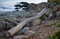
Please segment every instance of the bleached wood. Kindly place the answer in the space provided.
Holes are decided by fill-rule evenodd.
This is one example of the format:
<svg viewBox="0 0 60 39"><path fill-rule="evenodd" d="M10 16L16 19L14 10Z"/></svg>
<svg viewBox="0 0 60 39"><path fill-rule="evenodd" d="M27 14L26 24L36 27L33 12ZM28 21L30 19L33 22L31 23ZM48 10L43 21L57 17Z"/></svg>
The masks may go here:
<svg viewBox="0 0 60 39"><path fill-rule="evenodd" d="M35 16L30 18L26 19L18 24L17 26L12 28L12 29L9 30L5 33L6 37L12 36L24 27L24 25L30 22L39 18L47 12L47 8L45 8Z"/></svg>

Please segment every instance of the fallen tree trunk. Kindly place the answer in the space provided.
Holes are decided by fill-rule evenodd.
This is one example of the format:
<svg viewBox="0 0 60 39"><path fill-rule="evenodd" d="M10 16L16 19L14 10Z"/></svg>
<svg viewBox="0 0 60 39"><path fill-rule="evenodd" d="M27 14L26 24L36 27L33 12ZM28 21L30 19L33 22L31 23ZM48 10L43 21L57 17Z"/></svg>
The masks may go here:
<svg viewBox="0 0 60 39"><path fill-rule="evenodd" d="M18 24L16 27L14 27L6 32L5 35L7 37L12 36L24 27L24 25L30 22L39 18L47 12L47 8L45 8L40 12L34 17L33 17L26 19Z"/></svg>

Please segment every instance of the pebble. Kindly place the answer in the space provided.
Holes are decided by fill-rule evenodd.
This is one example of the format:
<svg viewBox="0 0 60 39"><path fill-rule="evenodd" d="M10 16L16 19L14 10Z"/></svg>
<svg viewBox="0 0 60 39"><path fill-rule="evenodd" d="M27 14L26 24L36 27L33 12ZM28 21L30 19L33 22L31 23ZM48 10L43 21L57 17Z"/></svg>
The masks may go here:
<svg viewBox="0 0 60 39"><path fill-rule="evenodd" d="M24 33L30 29L29 27L26 27L22 29L21 32L22 33Z"/></svg>
<svg viewBox="0 0 60 39"><path fill-rule="evenodd" d="M29 30L23 34L30 35L36 34L35 33L35 32L30 30Z"/></svg>
<svg viewBox="0 0 60 39"><path fill-rule="evenodd" d="M56 13L57 17L60 17L60 11L57 11Z"/></svg>
<svg viewBox="0 0 60 39"><path fill-rule="evenodd" d="M39 31L40 30L40 26L35 26L31 29L34 31Z"/></svg>
<svg viewBox="0 0 60 39"><path fill-rule="evenodd" d="M20 35L18 36L14 36L13 39L22 39L24 37L29 37L26 35Z"/></svg>
<svg viewBox="0 0 60 39"><path fill-rule="evenodd" d="M49 19L52 18L53 14L51 12L48 17Z"/></svg>

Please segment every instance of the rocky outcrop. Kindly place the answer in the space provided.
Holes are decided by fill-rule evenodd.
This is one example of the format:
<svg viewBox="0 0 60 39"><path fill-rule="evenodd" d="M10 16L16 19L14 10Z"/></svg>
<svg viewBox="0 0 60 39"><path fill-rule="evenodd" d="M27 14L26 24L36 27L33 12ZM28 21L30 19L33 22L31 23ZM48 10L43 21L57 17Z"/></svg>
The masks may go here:
<svg viewBox="0 0 60 39"><path fill-rule="evenodd" d="M5 13L3 14L3 13L0 14L1 17L0 17L0 39L2 39L3 36L5 35L3 34L5 31L8 31L10 29L16 26L18 23L19 25L18 25L19 27L18 27L17 29L15 29L12 31L12 29L11 32L15 33L15 31L17 32L16 35L13 36L13 38L7 38L7 39L21 39L24 38L26 35L31 35L31 37L27 39L29 39L32 38L33 39L34 38L34 39L40 39L41 38L41 39L45 39L46 36L47 36L56 30L54 31L56 27L55 26L54 23L56 22L54 20L55 20L55 18L53 20L50 19L53 17L53 13L55 13L57 18L60 17L60 5L57 2L53 2L50 0L50 2L47 3L43 2L38 4L34 4L34 3L29 4L29 10L30 12L26 12L26 11L13 11L13 12L8 12L8 13ZM40 12L44 7L47 7L49 10L47 11L48 12L43 15L45 17L45 20L42 21L42 23L40 23L41 19L37 19L32 22L27 23L25 26L23 25L24 22L23 23L21 23L21 26L19 26L20 25L19 23L22 21L24 21L26 19L37 15L37 14L36 12ZM16 31L18 28L22 26L24 26L24 27L21 28L21 31L18 32L18 31ZM37 32L39 32L39 35L38 36L34 36L34 34L36 34ZM47 7L49 3L49 7ZM38 17L41 15L39 14ZM9 33L7 34L8 35ZM46 38L47 39L48 37ZM50 3L50 2L52 2ZM57 19L56 20L57 21ZM26 23L26 21L25 22ZM39 35L41 35L39 36ZM35 38L35 37L37 37ZM58 0L57 0L58 1ZM42 13L41 13L42 14ZM44 15L45 15L45 16ZM28 20L29 21L29 20ZM53 21L54 21L54 22ZM42 24L42 25L41 25ZM14 32L13 31L14 31ZM22 34L22 35L21 35ZM33 36L33 37L32 37ZM26 39L26 38L25 39Z"/></svg>
<svg viewBox="0 0 60 39"><path fill-rule="evenodd" d="M29 11L34 12L40 12L45 6L46 8L47 3L45 2L43 2L41 3L36 4L32 3L29 5Z"/></svg>

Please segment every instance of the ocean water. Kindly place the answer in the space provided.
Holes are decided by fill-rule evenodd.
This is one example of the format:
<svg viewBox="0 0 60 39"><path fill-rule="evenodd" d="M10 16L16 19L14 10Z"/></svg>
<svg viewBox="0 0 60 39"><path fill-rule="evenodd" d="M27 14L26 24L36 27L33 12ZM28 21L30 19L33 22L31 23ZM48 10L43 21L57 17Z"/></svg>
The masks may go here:
<svg viewBox="0 0 60 39"><path fill-rule="evenodd" d="M11 28L12 27L16 26L16 24L24 20L23 18L28 17L32 16L31 15L31 13L30 12L22 11L13 11L11 12L0 12L0 30L4 28L5 26L6 28L6 22L7 24L7 26ZM7 21L6 20L7 17Z"/></svg>
<svg viewBox="0 0 60 39"><path fill-rule="evenodd" d="M30 16L32 14L30 12L22 11L13 11L11 12L0 12L0 18L6 17L10 17L14 18L21 17Z"/></svg>

